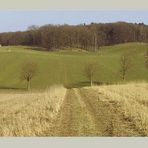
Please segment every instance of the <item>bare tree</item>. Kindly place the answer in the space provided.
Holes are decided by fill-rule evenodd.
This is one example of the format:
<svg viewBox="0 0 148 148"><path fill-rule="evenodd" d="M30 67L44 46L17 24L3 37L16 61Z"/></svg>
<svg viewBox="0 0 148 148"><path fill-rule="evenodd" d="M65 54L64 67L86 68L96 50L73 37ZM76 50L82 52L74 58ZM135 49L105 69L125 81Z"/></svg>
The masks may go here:
<svg viewBox="0 0 148 148"><path fill-rule="evenodd" d="M97 50L97 35L98 34L94 33L94 52L98 51Z"/></svg>
<svg viewBox="0 0 148 148"><path fill-rule="evenodd" d="M85 71L85 76L89 79L90 83L90 86L94 85L93 84L93 80L96 70L96 63L94 62L89 62L91 63L87 63L85 66L84 73Z"/></svg>
<svg viewBox="0 0 148 148"><path fill-rule="evenodd" d="M129 55L125 53L122 55L121 54L120 63L120 75L123 81L124 80L125 80L126 77L129 70L131 66L131 60L130 55Z"/></svg>
<svg viewBox="0 0 148 148"><path fill-rule="evenodd" d="M27 90L31 89L30 88L30 82L35 75L36 75L37 69L37 65L33 62L27 62L22 66L21 77L23 80L27 81Z"/></svg>
<svg viewBox="0 0 148 148"><path fill-rule="evenodd" d="M29 32L30 31L33 30L38 30L39 28L40 27L36 25L32 25L28 27Z"/></svg>

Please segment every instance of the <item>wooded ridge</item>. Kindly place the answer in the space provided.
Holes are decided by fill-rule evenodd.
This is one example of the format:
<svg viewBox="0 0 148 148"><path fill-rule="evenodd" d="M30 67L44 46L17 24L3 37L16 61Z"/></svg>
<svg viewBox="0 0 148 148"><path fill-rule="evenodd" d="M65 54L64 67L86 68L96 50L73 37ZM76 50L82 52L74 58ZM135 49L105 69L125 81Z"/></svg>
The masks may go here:
<svg viewBox="0 0 148 148"><path fill-rule="evenodd" d="M42 49L49 50L57 50L67 48L80 48L86 50L93 51L97 50L100 46L112 45L120 43L133 42L147 42L148 40L148 26L142 23L131 23L121 22L117 22L115 23L93 23L89 24L71 25L63 24L65 25L50 25L52 24L42 26L40 27L34 25L29 27L26 31L0 33L0 44L5 46L10 45L25 45L42 47Z"/></svg>

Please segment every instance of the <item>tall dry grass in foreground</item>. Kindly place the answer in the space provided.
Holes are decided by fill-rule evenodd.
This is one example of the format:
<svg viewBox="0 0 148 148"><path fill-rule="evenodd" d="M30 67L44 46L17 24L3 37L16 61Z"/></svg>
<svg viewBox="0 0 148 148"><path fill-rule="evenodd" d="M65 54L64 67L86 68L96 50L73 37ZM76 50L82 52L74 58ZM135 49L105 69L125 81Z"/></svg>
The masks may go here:
<svg viewBox="0 0 148 148"><path fill-rule="evenodd" d="M56 86L48 88L42 92L31 91L33 92L17 92L11 91L5 92L1 90L0 95L0 136L54 136L54 131L61 130L64 126L64 130L69 130L73 128L78 132L80 128L83 136L91 124L97 127L95 130L101 130L98 128L103 128L107 125L107 132L109 132L111 136L126 135L126 130L128 130L128 126L134 130L129 131L130 135L137 135L144 136L148 136L148 83L144 82L142 83L132 83L116 85L98 86L89 87L83 88L77 88L67 91L67 89L61 86ZM128 124L123 124L125 128L127 127L123 133L124 129L120 131L122 125L122 121L127 121ZM101 134L104 135L104 128ZM104 126L100 126L105 123L107 124ZM96 132L98 132L93 130L89 132ZM98 126L99 122L102 124ZM59 119L59 122L56 120Z"/></svg>
<svg viewBox="0 0 148 148"><path fill-rule="evenodd" d="M130 121L134 123L135 128L140 131L143 135L144 136L148 136L148 83L144 82L142 83L133 83L118 85L103 86L99 87L95 86L92 88L100 92L105 97L101 98L105 100L103 101L108 101L115 104L119 106L123 115L125 119Z"/></svg>
<svg viewBox="0 0 148 148"><path fill-rule="evenodd" d="M66 89L64 87L60 86L56 86L49 88L43 92L28 92L24 93L24 92L18 94L12 92L8 94L4 93L0 93L0 136L41 136L48 135L52 122L56 116L56 115L60 109L62 103L64 99L66 93Z"/></svg>

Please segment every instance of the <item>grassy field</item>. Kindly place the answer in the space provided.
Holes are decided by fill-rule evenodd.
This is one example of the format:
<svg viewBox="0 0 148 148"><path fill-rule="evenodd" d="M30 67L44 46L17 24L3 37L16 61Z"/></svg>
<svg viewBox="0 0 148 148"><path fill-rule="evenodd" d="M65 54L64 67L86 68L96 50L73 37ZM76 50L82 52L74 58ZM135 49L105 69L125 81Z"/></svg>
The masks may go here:
<svg viewBox="0 0 148 148"><path fill-rule="evenodd" d="M96 61L97 65L97 70L95 76L95 81L103 83L117 83L121 81L119 74L119 63L120 55L124 52L128 52L132 53L133 61L133 65L129 72L128 76L126 81L135 81L148 80L148 72L144 66L144 52L148 49L148 45L144 43L130 43L126 44L121 44L113 46L102 47L95 53L85 52L87 51L75 50L71 51L69 50L65 50L53 52L40 51L32 50L36 48L31 47L21 46L9 46L0 48L0 89L18 89L25 88L26 86L25 82L20 79L20 73L23 62L24 63L27 61L34 61L38 66L38 71L37 75L33 79L31 83L31 87L40 89L45 88L54 84L62 84L67 86L72 87L84 86L88 84L88 81L83 72L84 71L84 67L88 61Z"/></svg>
<svg viewBox="0 0 148 148"><path fill-rule="evenodd" d="M102 47L96 53L79 50L63 50L51 52L35 50L35 47L17 46L0 47L0 136L148 136L148 82L148 72L144 66L144 56L145 52L148 48L148 45L143 43L129 43L127 44L121 44L113 46ZM22 65L28 61L34 61L38 66L38 70L37 75L31 80L31 90L29 91L24 90L26 83L20 79L20 76ZM122 81L119 75L119 65L120 56L125 52L132 55L132 66L124 83ZM93 87L88 87L88 81L84 74L84 67L90 61L97 62L97 68L94 80L97 83L102 83L101 86L94 85Z"/></svg>
<svg viewBox="0 0 148 148"><path fill-rule="evenodd" d="M61 86L55 86L39 92L33 91L28 92L24 91L16 92L18 91L12 91L6 92L4 91L0 93L0 136L148 136L148 90L148 83L142 82L144 83L131 83L119 85L98 86L88 87L79 88L67 89Z"/></svg>

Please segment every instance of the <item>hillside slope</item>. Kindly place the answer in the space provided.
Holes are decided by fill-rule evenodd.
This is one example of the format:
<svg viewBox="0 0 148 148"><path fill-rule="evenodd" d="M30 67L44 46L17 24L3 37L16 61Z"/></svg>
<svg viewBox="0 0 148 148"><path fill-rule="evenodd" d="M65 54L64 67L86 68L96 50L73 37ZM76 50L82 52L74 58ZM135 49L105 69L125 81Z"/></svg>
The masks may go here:
<svg viewBox="0 0 148 148"><path fill-rule="evenodd" d="M69 87L76 87L88 85L88 80L85 76L84 71L85 64L89 61L95 61L97 64L97 69L95 75L94 81L104 83L112 83L121 82L119 71L119 63L120 55L124 52L131 52L133 59L133 65L128 74L126 81L148 80L148 73L144 66L144 52L148 49L148 45L144 43L129 43L127 44L121 44L112 46L102 47L98 51L94 53L90 52L83 52L80 50L64 50L60 51L50 52L36 51L39 49L34 47L18 46L9 46L0 48L0 88L9 88L16 89L25 88L26 85L25 82L20 79L20 73L22 64L28 61L34 61L38 66L38 71L37 75L33 79L31 83L31 88L45 88L51 85L56 84L63 84Z"/></svg>

